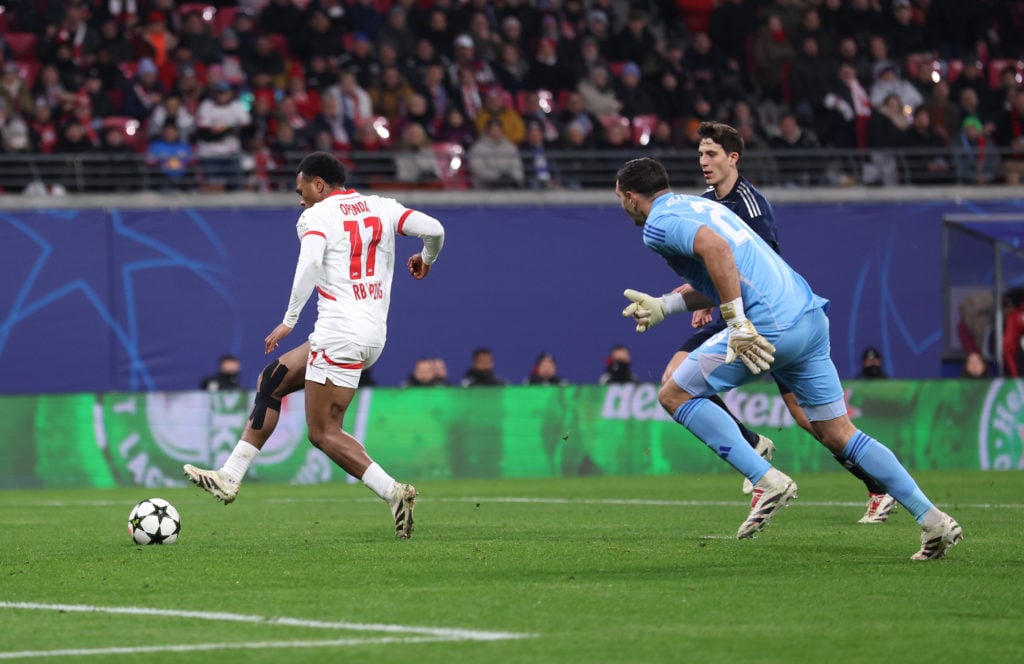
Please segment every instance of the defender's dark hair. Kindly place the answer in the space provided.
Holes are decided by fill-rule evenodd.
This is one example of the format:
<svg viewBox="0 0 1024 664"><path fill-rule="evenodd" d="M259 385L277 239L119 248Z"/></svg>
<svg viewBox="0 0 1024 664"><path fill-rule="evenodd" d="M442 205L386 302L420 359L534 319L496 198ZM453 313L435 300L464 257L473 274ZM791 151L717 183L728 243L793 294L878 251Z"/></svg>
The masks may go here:
<svg viewBox="0 0 1024 664"><path fill-rule="evenodd" d="M616 179L621 190L635 192L645 197L650 197L659 192L670 188L667 172L661 163L651 158L638 158L626 162L617 172Z"/></svg>
<svg viewBox="0 0 1024 664"><path fill-rule="evenodd" d="M347 179L347 173L344 165L332 155L326 152L320 151L309 154L303 158L296 170L296 174L301 173L308 179L319 177L331 186L344 186Z"/></svg>
<svg viewBox="0 0 1024 664"><path fill-rule="evenodd" d="M709 139L715 143L721 145L727 154L735 152L741 155L743 154L744 144L743 138L737 130L729 125L717 122L705 121L700 124L698 128L698 134L701 139Z"/></svg>

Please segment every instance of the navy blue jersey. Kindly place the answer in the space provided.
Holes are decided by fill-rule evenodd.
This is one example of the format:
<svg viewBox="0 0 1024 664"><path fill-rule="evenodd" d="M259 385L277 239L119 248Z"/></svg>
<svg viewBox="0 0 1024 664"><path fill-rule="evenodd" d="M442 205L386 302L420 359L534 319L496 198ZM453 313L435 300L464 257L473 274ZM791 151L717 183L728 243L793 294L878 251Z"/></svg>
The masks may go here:
<svg viewBox="0 0 1024 664"><path fill-rule="evenodd" d="M727 207L742 220L756 233L778 253L779 249L774 212L766 197L741 174L732 190L722 199L717 198L713 187L709 187L701 196L707 199L718 202Z"/></svg>

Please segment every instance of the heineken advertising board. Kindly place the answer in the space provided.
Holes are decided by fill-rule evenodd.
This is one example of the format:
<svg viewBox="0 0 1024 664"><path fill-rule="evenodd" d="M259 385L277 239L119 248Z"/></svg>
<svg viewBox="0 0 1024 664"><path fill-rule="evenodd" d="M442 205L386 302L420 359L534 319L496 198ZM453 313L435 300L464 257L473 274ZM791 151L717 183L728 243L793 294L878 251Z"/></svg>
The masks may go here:
<svg viewBox="0 0 1024 664"><path fill-rule="evenodd" d="M364 442L371 456L394 476L419 480L452 478L535 477L729 472L729 468L659 407L655 384L609 386L371 389L359 390L346 417L345 429ZM183 486L182 463L217 467L231 452L245 425L253 394L246 392L154 392L0 397L0 412L6 425L0 443L0 487ZM845 384L848 410L855 425L887 444L910 469L1024 470L1024 381L976 381L946 380L942 381L852 381ZM790 473L839 470L830 454L794 423L773 383L766 380L735 390L724 397L732 410L752 428L777 442L775 464ZM247 481L307 484L351 479L307 441L301 392L285 398L278 428L251 468Z"/></svg>

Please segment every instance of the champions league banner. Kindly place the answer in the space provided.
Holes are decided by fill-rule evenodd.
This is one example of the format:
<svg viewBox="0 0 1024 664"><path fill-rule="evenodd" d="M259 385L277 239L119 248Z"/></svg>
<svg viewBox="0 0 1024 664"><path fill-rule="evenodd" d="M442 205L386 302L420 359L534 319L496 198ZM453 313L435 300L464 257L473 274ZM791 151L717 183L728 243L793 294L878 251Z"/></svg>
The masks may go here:
<svg viewBox="0 0 1024 664"><path fill-rule="evenodd" d="M608 386L378 389L359 390L345 428L365 443L371 455L394 475L422 481L455 478L554 477L728 472L728 467L659 408L653 383ZM230 453L244 428L253 394L242 392L159 392L0 397L0 414L8 424L0 444L0 488L44 487L185 486L180 467L185 463L216 468ZM1024 381L1001 380L985 381L852 381L845 384L848 409L856 425L887 444L909 469L1024 470ZM732 410L751 427L776 441L775 463L790 473L840 470L830 454L794 423L773 383L761 382L735 390L724 397ZM276 431L251 468L246 481L300 484L352 481L347 475L307 442L302 392L286 397Z"/></svg>

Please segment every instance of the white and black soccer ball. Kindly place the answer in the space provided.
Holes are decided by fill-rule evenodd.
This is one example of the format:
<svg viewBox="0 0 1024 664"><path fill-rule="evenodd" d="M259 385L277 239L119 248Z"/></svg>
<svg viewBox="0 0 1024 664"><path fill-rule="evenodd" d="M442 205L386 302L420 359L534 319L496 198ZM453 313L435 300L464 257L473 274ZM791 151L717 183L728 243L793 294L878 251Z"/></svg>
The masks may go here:
<svg viewBox="0 0 1024 664"><path fill-rule="evenodd" d="M160 498L151 498L142 501L135 505L128 518L129 532L134 542L138 544L170 544L176 541L181 529L181 522L179 514L175 507L165 500Z"/></svg>

